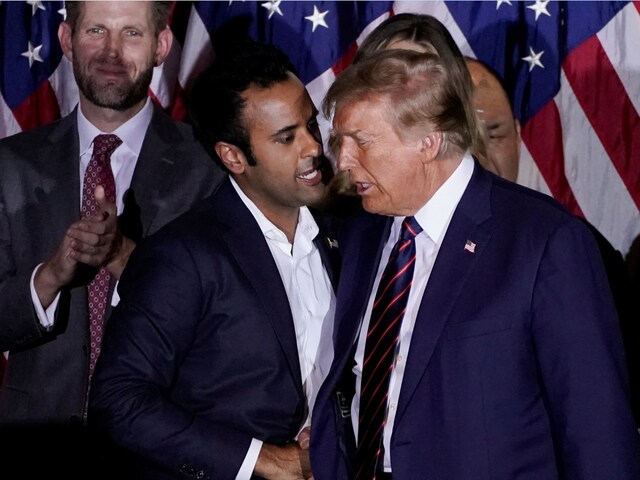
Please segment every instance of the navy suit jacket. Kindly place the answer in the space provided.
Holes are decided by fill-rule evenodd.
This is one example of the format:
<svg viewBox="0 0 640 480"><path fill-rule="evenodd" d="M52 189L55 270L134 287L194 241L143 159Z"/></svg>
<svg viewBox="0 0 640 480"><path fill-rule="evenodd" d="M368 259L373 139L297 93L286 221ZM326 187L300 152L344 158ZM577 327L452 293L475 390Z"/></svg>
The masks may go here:
<svg viewBox="0 0 640 480"><path fill-rule="evenodd" d="M87 305L86 284L95 271L87 268L85 284L63 289L56 313L56 323L52 330L45 330L38 321L30 295L30 278L35 267L53 255L69 226L80 218L79 143L75 111L57 122L3 139L0 143L0 351L10 350L8 371L0 391L0 428L32 426L77 425L82 423L87 399L89 352L89 318ZM136 241L153 232L188 209L194 203L210 194L226 175L195 140L190 127L175 121L156 108L143 142L130 187L125 198L125 208L119 220L125 234Z"/></svg>
<svg viewBox="0 0 640 480"><path fill-rule="evenodd" d="M390 456L394 480L583 479L640 479L638 436L630 410L622 346L616 313L598 250L590 232L551 198L503 180L485 171L476 163L474 173L452 217L422 299L412 337L391 439ZM367 213L346 227L340 242L343 262L337 298L334 365L318 396L312 422L311 459L315 480L339 480L352 478L351 466L355 449L348 407L337 402L353 393L353 349L392 219ZM468 239L476 244L474 253L464 249Z"/></svg>
<svg viewBox="0 0 640 480"><path fill-rule="evenodd" d="M254 437L272 444L285 444L295 438L307 415L293 320L288 299L275 262L258 224L228 180L213 195L151 237L134 252L121 279L122 296L108 326L102 352L94 377L90 402L90 421L96 422L119 444L142 458L140 470L143 478L183 478L184 474L219 480L235 478ZM333 280L334 247L322 230L315 240L329 275Z"/></svg>

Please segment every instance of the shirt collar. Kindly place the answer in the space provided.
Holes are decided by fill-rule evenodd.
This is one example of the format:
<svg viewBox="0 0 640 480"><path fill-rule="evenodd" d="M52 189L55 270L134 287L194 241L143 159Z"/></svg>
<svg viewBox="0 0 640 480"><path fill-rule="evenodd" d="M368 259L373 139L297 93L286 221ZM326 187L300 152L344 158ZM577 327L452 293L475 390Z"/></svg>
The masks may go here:
<svg viewBox="0 0 640 480"><path fill-rule="evenodd" d="M135 115L111 133L115 134L122 140L123 144L137 156L139 155L145 135L153 114L153 105L151 99L148 97L146 102L142 109ZM91 147L94 138L98 135L106 132L102 132L91 123L84 115L81 108L77 107L77 122L78 126L80 154L82 154Z"/></svg>
<svg viewBox="0 0 640 480"><path fill-rule="evenodd" d="M286 235L268 219L249 197L245 194L234 179L230 176L231 183L242 201L252 214L258 224L261 231L266 238L289 244ZM296 240L301 234L305 239L313 240L317 235L320 230L311 213L307 207L301 206L299 210L298 222L295 235Z"/></svg>
<svg viewBox="0 0 640 480"><path fill-rule="evenodd" d="M440 187L424 206L420 208L414 217L422 227L424 232L438 245L441 245L443 239L454 212L471 178L474 168L474 160L468 151L463 157L461 162L453 173ZM393 239L399 234L400 225L404 217L396 217L394 224Z"/></svg>

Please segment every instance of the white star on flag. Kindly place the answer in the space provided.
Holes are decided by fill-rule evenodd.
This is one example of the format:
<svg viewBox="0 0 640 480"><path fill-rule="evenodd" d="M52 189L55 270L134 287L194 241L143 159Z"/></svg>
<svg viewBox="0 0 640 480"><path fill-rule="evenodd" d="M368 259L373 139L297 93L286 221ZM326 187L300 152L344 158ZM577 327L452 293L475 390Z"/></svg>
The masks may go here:
<svg viewBox="0 0 640 480"><path fill-rule="evenodd" d="M312 15L303 17L313 23L312 30L313 33L318 26L322 26L328 29L328 26L324 18L328 14L329 10L322 12L318 10L316 5L314 5L314 11Z"/></svg>
<svg viewBox="0 0 640 480"><path fill-rule="evenodd" d="M56 12L59 14L63 17L63 20L66 20L67 13L66 12L66 8L61 8L63 9L60 9Z"/></svg>
<svg viewBox="0 0 640 480"><path fill-rule="evenodd" d="M544 51L541 51L537 53L530 47L529 48L531 54L521 59L529 63L529 69L530 73L536 66L542 67L540 68L545 68L540 59Z"/></svg>
<svg viewBox="0 0 640 480"><path fill-rule="evenodd" d="M42 5L42 1L36 0L28 0L26 3L32 6L32 16L35 15L35 14L38 9L42 10L46 10L46 8Z"/></svg>
<svg viewBox="0 0 640 480"><path fill-rule="evenodd" d="M526 8L533 10L535 13L535 20L537 21L540 15L543 14L548 15L546 16L551 16L549 12L547 10L547 4L548 4L550 0L536 0L535 4L533 5L527 6Z"/></svg>
<svg viewBox="0 0 640 480"><path fill-rule="evenodd" d="M279 7L280 4L282 0L271 0L269 1L261 4L262 7L266 8L269 12L268 18L271 19L274 14L277 13L281 16L283 16L283 14Z"/></svg>
<svg viewBox="0 0 640 480"><path fill-rule="evenodd" d="M509 0L497 0L496 5L496 10L498 10L502 4L506 4L510 6L512 6L511 1Z"/></svg>
<svg viewBox="0 0 640 480"><path fill-rule="evenodd" d="M464 250L470 252L470 253L474 253L475 252L476 244L470 240L467 240L465 246L464 245Z"/></svg>
<svg viewBox="0 0 640 480"><path fill-rule="evenodd" d="M40 45L34 48L33 47L30 41L28 43L28 50L20 54L28 58L29 62L29 67L31 68L34 62L34 61L43 62L43 60L40 55L40 51L43 45Z"/></svg>

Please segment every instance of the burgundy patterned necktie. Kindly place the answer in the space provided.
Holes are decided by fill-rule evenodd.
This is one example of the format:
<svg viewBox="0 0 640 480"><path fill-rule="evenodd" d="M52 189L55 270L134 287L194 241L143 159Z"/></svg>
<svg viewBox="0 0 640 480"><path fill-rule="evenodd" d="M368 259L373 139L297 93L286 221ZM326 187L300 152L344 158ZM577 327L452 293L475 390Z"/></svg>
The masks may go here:
<svg viewBox="0 0 640 480"><path fill-rule="evenodd" d="M376 295L369 324L365 346L360 398L356 480L375 480L377 470L382 471L382 436L386 415L389 382L399 337L400 327L406 309L407 301L412 283L416 256L415 237L423 230L413 217L406 217L403 222L399 239L394 246L380 281Z"/></svg>
<svg viewBox="0 0 640 480"><path fill-rule="evenodd" d="M110 163L111 153L123 142L115 134L102 134L95 137L93 144L93 153L84 176L82 195L82 207L81 212L83 217L94 215L100 211L94 196L95 188L99 185L103 186L105 192L106 200L111 203L115 203L116 191L115 182ZM89 373L91 377L95 367L95 363L99 355L105 316L107 306L110 274L103 266L88 286L88 305L90 321L90 346L91 344Z"/></svg>

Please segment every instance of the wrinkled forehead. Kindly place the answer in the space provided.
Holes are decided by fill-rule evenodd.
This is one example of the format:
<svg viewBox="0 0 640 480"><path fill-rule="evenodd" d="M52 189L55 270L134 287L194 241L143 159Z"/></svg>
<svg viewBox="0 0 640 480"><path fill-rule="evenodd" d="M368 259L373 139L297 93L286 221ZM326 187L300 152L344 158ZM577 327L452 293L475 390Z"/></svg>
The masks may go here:
<svg viewBox="0 0 640 480"><path fill-rule="evenodd" d="M354 121L364 122L377 120L380 116L388 116L391 104L390 95L386 94L362 91L361 94L347 97L337 102L335 106L333 121L334 128L338 128L346 123Z"/></svg>
<svg viewBox="0 0 640 480"><path fill-rule="evenodd" d="M78 25L98 23L105 24L113 24L149 28L153 27L152 1L87 1L82 3L78 17Z"/></svg>

